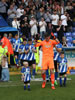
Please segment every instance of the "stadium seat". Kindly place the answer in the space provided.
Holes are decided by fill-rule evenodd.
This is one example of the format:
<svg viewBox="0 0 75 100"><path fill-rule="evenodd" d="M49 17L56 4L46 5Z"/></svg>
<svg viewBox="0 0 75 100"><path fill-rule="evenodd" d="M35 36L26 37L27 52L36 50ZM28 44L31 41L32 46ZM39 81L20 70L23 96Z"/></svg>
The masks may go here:
<svg viewBox="0 0 75 100"><path fill-rule="evenodd" d="M66 37L66 41L71 43L72 41L72 37Z"/></svg>
<svg viewBox="0 0 75 100"><path fill-rule="evenodd" d="M54 36L57 37L58 36L57 33L54 33Z"/></svg>
<svg viewBox="0 0 75 100"><path fill-rule="evenodd" d="M66 37L71 37L71 32L68 32L66 33L65 34Z"/></svg>
<svg viewBox="0 0 75 100"><path fill-rule="evenodd" d="M73 27L72 30L72 32L75 32L75 27Z"/></svg>
<svg viewBox="0 0 75 100"><path fill-rule="evenodd" d="M75 32L72 32L72 37L75 38Z"/></svg>
<svg viewBox="0 0 75 100"><path fill-rule="evenodd" d="M67 47L73 47L73 44L69 42L67 43Z"/></svg>

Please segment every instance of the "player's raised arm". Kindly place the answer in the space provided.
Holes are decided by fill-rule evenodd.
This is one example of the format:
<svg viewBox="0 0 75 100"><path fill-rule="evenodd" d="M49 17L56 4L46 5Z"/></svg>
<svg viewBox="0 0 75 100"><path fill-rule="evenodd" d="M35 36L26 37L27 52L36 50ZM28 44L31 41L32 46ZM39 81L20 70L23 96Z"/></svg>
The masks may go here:
<svg viewBox="0 0 75 100"><path fill-rule="evenodd" d="M52 31L51 33L51 37L52 35L55 41L54 44L59 44L61 42L58 40L59 39L55 37Z"/></svg>
<svg viewBox="0 0 75 100"><path fill-rule="evenodd" d="M60 42L57 37L55 40L57 43L58 45Z"/></svg>
<svg viewBox="0 0 75 100"><path fill-rule="evenodd" d="M60 43L60 42L57 38L54 40L52 40L52 43L54 46Z"/></svg>

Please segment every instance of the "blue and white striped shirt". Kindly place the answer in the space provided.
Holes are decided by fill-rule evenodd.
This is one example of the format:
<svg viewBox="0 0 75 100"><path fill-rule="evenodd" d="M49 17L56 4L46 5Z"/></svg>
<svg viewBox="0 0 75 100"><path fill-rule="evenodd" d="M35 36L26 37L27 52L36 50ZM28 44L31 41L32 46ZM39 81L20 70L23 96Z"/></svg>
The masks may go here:
<svg viewBox="0 0 75 100"><path fill-rule="evenodd" d="M67 72L67 60L64 56L63 60L60 56L58 60L59 61L57 61L59 65L58 69L59 67L59 73L62 73Z"/></svg>
<svg viewBox="0 0 75 100"><path fill-rule="evenodd" d="M21 44L23 45L20 45L19 49L21 49L21 52L24 52L24 50L28 50L29 49L27 44L25 45ZM27 54L23 53L21 54L20 55L20 59L25 60L27 60Z"/></svg>
<svg viewBox="0 0 75 100"><path fill-rule="evenodd" d="M54 61L58 61L56 60L58 59L60 54L56 51L55 53L54 51Z"/></svg>
<svg viewBox="0 0 75 100"><path fill-rule="evenodd" d="M24 82L30 81L31 77L30 79L30 68L28 67L25 68L24 66L21 71L23 74L24 72Z"/></svg>
<svg viewBox="0 0 75 100"><path fill-rule="evenodd" d="M33 51L31 50L34 49L35 51L36 47L35 48L33 43L32 45L29 45L29 48L30 50L27 56L28 61L36 60L35 59L35 55Z"/></svg>
<svg viewBox="0 0 75 100"><path fill-rule="evenodd" d="M12 40L13 48L15 48L15 52L18 52L20 44L21 44L21 40L19 39L16 40L15 38Z"/></svg>
<svg viewBox="0 0 75 100"><path fill-rule="evenodd" d="M56 48L54 51L54 61L57 61L58 57L59 59L60 53L56 51ZM62 48L62 44L60 43L55 46L58 48Z"/></svg>

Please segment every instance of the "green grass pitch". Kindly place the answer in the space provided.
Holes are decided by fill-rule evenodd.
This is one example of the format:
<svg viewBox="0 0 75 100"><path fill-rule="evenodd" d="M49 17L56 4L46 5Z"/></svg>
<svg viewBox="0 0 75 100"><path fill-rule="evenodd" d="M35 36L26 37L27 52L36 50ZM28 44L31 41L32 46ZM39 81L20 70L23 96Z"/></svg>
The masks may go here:
<svg viewBox="0 0 75 100"><path fill-rule="evenodd" d="M56 86L56 90L51 90L50 82L47 83L45 88L43 90L41 87L42 82L31 82L31 91L25 90L27 91L24 91L23 86L23 82L21 82L20 75L13 75L15 76L10 76L10 82L0 82L0 100L75 100L75 75L71 75L67 76L69 77L73 80L67 81L67 86L65 87L60 87L58 86L60 85ZM36 77L38 77L37 75Z"/></svg>

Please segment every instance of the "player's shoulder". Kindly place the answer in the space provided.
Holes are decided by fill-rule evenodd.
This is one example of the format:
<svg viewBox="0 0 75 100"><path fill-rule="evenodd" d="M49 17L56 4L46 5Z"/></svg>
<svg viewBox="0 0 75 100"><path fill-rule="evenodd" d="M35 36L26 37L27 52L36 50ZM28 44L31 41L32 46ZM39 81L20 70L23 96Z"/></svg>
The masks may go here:
<svg viewBox="0 0 75 100"><path fill-rule="evenodd" d="M21 72L24 72L26 68L24 67L22 67Z"/></svg>
<svg viewBox="0 0 75 100"><path fill-rule="evenodd" d="M29 72L30 70L30 68L29 66L26 68Z"/></svg>
<svg viewBox="0 0 75 100"><path fill-rule="evenodd" d="M19 39L18 37L18 41L21 41L20 37Z"/></svg>
<svg viewBox="0 0 75 100"><path fill-rule="evenodd" d="M60 61L61 61L61 57L59 56L57 60Z"/></svg>
<svg viewBox="0 0 75 100"><path fill-rule="evenodd" d="M12 38L12 41L16 41L16 39L14 38Z"/></svg>
<svg viewBox="0 0 75 100"><path fill-rule="evenodd" d="M20 46L21 48L25 46L23 45L22 43Z"/></svg>
<svg viewBox="0 0 75 100"><path fill-rule="evenodd" d="M28 43L24 46L29 47L29 44Z"/></svg>
<svg viewBox="0 0 75 100"><path fill-rule="evenodd" d="M29 65L27 68L30 69Z"/></svg>
<svg viewBox="0 0 75 100"><path fill-rule="evenodd" d="M68 58L64 57L64 60L67 61L67 59Z"/></svg>

